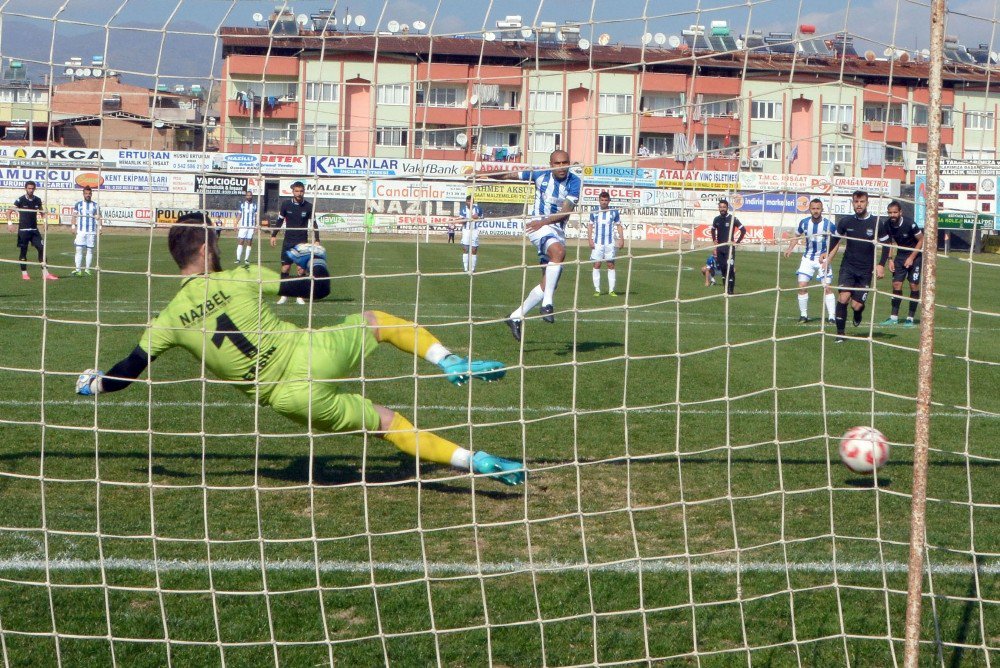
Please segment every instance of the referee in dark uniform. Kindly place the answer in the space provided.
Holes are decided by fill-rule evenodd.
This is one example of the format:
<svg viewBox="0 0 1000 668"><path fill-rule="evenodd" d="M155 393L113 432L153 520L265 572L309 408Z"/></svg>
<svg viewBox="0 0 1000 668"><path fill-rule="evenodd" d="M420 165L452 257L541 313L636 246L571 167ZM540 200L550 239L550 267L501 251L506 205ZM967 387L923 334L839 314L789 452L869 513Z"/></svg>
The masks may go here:
<svg viewBox="0 0 1000 668"><path fill-rule="evenodd" d="M831 240L830 250L823 266L829 266L844 240L845 250L838 277L838 302L836 306L835 317L837 332L836 343L844 341L848 301L853 309L853 322L856 327L860 325L871 284L875 265L876 243L886 243L889 239L882 222L868 211L868 193L864 191L855 191L852 196L854 215L842 218L837 224L836 233Z"/></svg>
<svg viewBox="0 0 1000 668"><path fill-rule="evenodd" d="M718 205L719 215L713 218L711 232L714 245L713 253L717 270L721 272L725 280L727 294L735 294L735 245L741 243L747 231L742 223L729 212L729 202L725 199L720 199ZM734 234L734 230L738 230L738 234Z"/></svg>
<svg viewBox="0 0 1000 668"><path fill-rule="evenodd" d="M17 235L17 245L19 252L20 267L23 280L31 280L25 263L29 244L35 247L42 270L42 275L45 280L58 280L56 276L48 272L45 264L44 243L38 227L38 212L43 209L43 201L34 194L37 186L36 182L30 180L25 183L25 193L14 202L14 206L17 210L19 219ZM8 230L12 224L8 219Z"/></svg>
<svg viewBox="0 0 1000 668"><path fill-rule="evenodd" d="M313 217L313 205L305 199L305 185L300 181L295 181L291 187L293 197L282 202L274 230L271 233L270 243L272 247L276 246L276 239L281 227L285 226L285 231L280 258L282 281L288 277L290 268L293 263L287 252L300 243L308 242L310 221L314 230L314 242L320 242L318 226ZM276 303L283 304L288 299L282 295ZM300 297L296 299L298 304L305 304L305 300Z"/></svg>

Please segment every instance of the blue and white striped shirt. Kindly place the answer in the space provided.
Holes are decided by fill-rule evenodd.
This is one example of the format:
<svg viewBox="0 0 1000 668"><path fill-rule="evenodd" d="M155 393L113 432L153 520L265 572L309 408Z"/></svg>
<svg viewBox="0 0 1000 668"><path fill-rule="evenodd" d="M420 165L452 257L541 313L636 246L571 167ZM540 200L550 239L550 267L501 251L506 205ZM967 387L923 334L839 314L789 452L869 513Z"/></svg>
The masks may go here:
<svg viewBox="0 0 1000 668"><path fill-rule="evenodd" d="M594 233L593 242L598 245L605 244L612 244L616 241L615 234L615 226L621 223L619 212L617 209L610 208L604 210L598 209L590 214L590 221L594 226Z"/></svg>
<svg viewBox="0 0 1000 668"><path fill-rule="evenodd" d="M78 231L82 233L97 233L97 218L100 214L100 207L96 202L92 201L81 200L73 207L76 215L76 223Z"/></svg>
<svg viewBox="0 0 1000 668"><path fill-rule="evenodd" d="M239 217L239 228L256 228L258 224L258 204L254 201L244 201L239 206L240 219Z"/></svg>
<svg viewBox="0 0 1000 668"><path fill-rule="evenodd" d="M461 204L459 215L467 221L466 224L470 229L475 229L477 225L473 217L480 220L483 216L483 212L479 205L474 204L471 206Z"/></svg>
<svg viewBox="0 0 1000 668"><path fill-rule="evenodd" d="M830 236L836 233L836 225L825 217L815 222L811 216L802 219L798 225L797 234L805 236L804 258L808 260L818 260L821 255L827 253L829 248Z"/></svg>
<svg viewBox="0 0 1000 668"><path fill-rule="evenodd" d="M571 172L561 181L555 178L551 170L525 171L519 173L520 180L533 182L536 187L536 195L528 214L537 217L549 216L560 212L565 202L569 202L575 207L579 201L582 183L580 177ZM565 220L558 225L565 228Z"/></svg>

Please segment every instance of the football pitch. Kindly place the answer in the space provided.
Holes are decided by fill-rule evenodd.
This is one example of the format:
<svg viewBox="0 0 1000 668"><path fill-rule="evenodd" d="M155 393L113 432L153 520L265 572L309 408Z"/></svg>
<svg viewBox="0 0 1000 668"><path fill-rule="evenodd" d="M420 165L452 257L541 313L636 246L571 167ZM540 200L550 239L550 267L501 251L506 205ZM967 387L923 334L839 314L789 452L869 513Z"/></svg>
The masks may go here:
<svg viewBox="0 0 1000 668"><path fill-rule="evenodd" d="M171 350L152 364L154 380L94 399L74 395L75 376L88 366L106 369L133 350L145 323L170 300L180 283L163 237L104 235L99 276L73 278L71 236L52 233L48 248L59 282L20 281L11 236L0 272L0 382L7 390L0 399L0 643L5 665L137 666L266 665L448 665L885 666L901 663L919 328L879 327L890 308L885 291L870 301L863 324L840 346L820 318L821 292L811 288L811 323L798 324L793 257L739 250L737 297L725 300L720 286L705 288L699 271L708 253L638 248L618 262L618 297L594 296L587 248L572 245L556 298L556 324L528 319L520 346L502 322L538 278L533 248L485 240L475 276L462 275L460 246L377 239L325 241L334 278L331 297L310 306L272 306L281 317L304 326L323 327L364 309L380 309L424 324L458 354L501 360L511 367L503 382L454 387L424 363L384 345L364 362L364 380L342 383L463 445L527 462L528 483L520 489L414 461L378 438L308 433L212 378L184 350ZM922 665L985 666L1000 662L1000 361L996 256L940 258L929 495ZM836 437L854 425L874 425L893 443L890 463L876 480L853 474L839 463ZM221 240L223 268L233 267L234 239L230 231ZM277 250L264 247L263 263L276 269Z"/></svg>

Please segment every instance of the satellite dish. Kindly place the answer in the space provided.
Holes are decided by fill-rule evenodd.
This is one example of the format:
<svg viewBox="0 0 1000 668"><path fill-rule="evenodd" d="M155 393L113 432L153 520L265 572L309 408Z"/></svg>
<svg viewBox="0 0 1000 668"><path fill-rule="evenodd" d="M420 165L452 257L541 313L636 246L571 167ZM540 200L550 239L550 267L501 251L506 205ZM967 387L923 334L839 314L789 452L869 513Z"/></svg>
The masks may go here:
<svg viewBox="0 0 1000 668"><path fill-rule="evenodd" d="M561 42L565 42L566 40L566 36L562 31L558 31L560 32L557 32L556 37L557 41Z"/></svg>
<svg viewBox="0 0 1000 668"><path fill-rule="evenodd" d="M75 76L84 76L83 69L84 68L76 68L74 71Z"/></svg>
<svg viewBox="0 0 1000 668"><path fill-rule="evenodd" d="M993 63L995 63L1000 62L1000 53L999 53L995 51L991 51L990 54L990 58Z"/></svg>
<svg viewBox="0 0 1000 668"><path fill-rule="evenodd" d="M578 49L585 51L589 49L591 45L590 41L585 38L581 38L578 42Z"/></svg>
<svg viewBox="0 0 1000 668"><path fill-rule="evenodd" d="M884 49L883 54L885 57L892 58L895 52L895 51L892 47L888 47Z"/></svg>
<svg viewBox="0 0 1000 668"><path fill-rule="evenodd" d="M91 68L83 68L82 71L82 76L88 77L91 76L92 72Z"/></svg>
<svg viewBox="0 0 1000 668"><path fill-rule="evenodd" d="M611 38L608 33L602 33L598 38L598 45L605 46L609 44Z"/></svg>
<svg viewBox="0 0 1000 668"><path fill-rule="evenodd" d="M74 73L74 68L70 67L67 67L63 73L67 76L72 76Z"/></svg>
<svg viewBox="0 0 1000 668"><path fill-rule="evenodd" d="M927 60L930 56L930 52L929 49L923 49L920 53L923 59Z"/></svg>
<svg viewBox="0 0 1000 668"><path fill-rule="evenodd" d="M674 49L679 48L681 45L682 41L680 37L676 35L672 35L668 38L667 42L670 47Z"/></svg>
<svg viewBox="0 0 1000 668"><path fill-rule="evenodd" d="M354 19L353 19L352 15L348 14L344 17L344 25L349 27L352 23Z"/></svg>
<svg viewBox="0 0 1000 668"><path fill-rule="evenodd" d="M475 94L473 94L469 99L469 105L472 106L476 106L479 102L479 96Z"/></svg>
<svg viewBox="0 0 1000 668"><path fill-rule="evenodd" d="M661 46L666 43L666 38L665 34L661 32L655 33L653 38L655 43Z"/></svg>
<svg viewBox="0 0 1000 668"><path fill-rule="evenodd" d="M357 27L361 28L365 26L367 22L366 17L362 15L358 15L354 18L354 22Z"/></svg>
<svg viewBox="0 0 1000 668"><path fill-rule="evenodd" d="M155 120L153 124L154 128L160 129L164 127L165 123L161 120Z"/></svg>
<svg viewBox="0 0 1000 668"><path fill-rule="evenodd" d="M899 53L898 58L899 62L904 63L908 63L910 60L910 56L908 52L904 50Z"/></svg>
<svg viewBox="0 0 1000 668"><path fill-rule="evenodd" d="M647 32L642 35L642 36L641 40L642 44L646 45L650 43L652 41L653 37L652 33Z"/></svg>
<svg viewBox="0 0 1000 668"><path fill-rule="evenodd" d="M875 62L876 58L876 54L871 50L867 50L864 54L865 60L870 63Z"/></svg>
<svg viewBox="0 0 1000 668"><path fill-rule="evenodd" d="M308 15L304 14L299 14L296 18L296 23L301 26L307 25L309 21Z"/></svg>
<svg viewBox="0 0 1000 668"><path fill-rule="evenodd" d="M394 20L390 20L387 25L387 30L391 33L396 34L400 29L400 25L398 21Z"/></svg>
<svg viewBox="0 0 1000 668"><path fill-rule="evenodd" d="M108 76L114 77L118 75L118 72L114 70L110 70L107 72Z"/></svg>
<svg viewBox="0 0 1000 668"><path fill-rule="evenodd" d="M466 133L461 132L456 135L455 141L457 145L461 147L465 147L468 143L468 137Z"/></svg>
<svg viewBox="0 0 1000 668"><path fill-rule="evenodd" d="M496 34L492 32L486 31L488 32L483 33L483 37L484 41L491 42L496 40Z"/></svg>
<svg viewBox="0 0 1000 668"><path fill-rule="evenodd" d="M521 31L522 38L526 40L531 38L533 34L532 28L528 27L523 27Z"/></svg>
<svg viewBox="0 0 1000 668"><path fill-rule="evenodd" d="M423 31L426 27L426 23L421 20L417 20L412 23L414 29L418 31Z"/></svg>
<svg viewBox="0 0 1000 668"><path fill-rule="evenodd" d="M256 12L252 15L252 19L255 23L259 23L262 22L264 18L262 13L260 12Z"/></svg>
<svg viewBox="0 0 1000 668"><path fill-rule="evenodd" d="M93 68L92 73L94 77L101 77L102 75L102 69L98 68Z"/></svg>
<svg viewBox="0 0 1000 668"><path fill-rule="evenodd" d="M401 24L400 28L400 32L405 35L409 33L410 31L410 27L409 25L404 23L405 24Z"/></svg>

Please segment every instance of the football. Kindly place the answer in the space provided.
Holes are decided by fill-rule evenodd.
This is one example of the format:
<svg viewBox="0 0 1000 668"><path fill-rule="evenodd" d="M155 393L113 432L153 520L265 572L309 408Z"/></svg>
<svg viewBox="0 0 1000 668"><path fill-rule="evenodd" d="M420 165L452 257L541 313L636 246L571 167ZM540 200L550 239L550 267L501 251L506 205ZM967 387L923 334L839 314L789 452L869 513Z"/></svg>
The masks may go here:
<svg viewBox="0 0 1000 668"><path fill-rule="evenodd" d="M852 471L859 474L870 473L885 466L888 461L890 449L886 438L879 430L864 426L858 426L850 429L843 435L839 447L840 457L845 466Z"/></svg>

